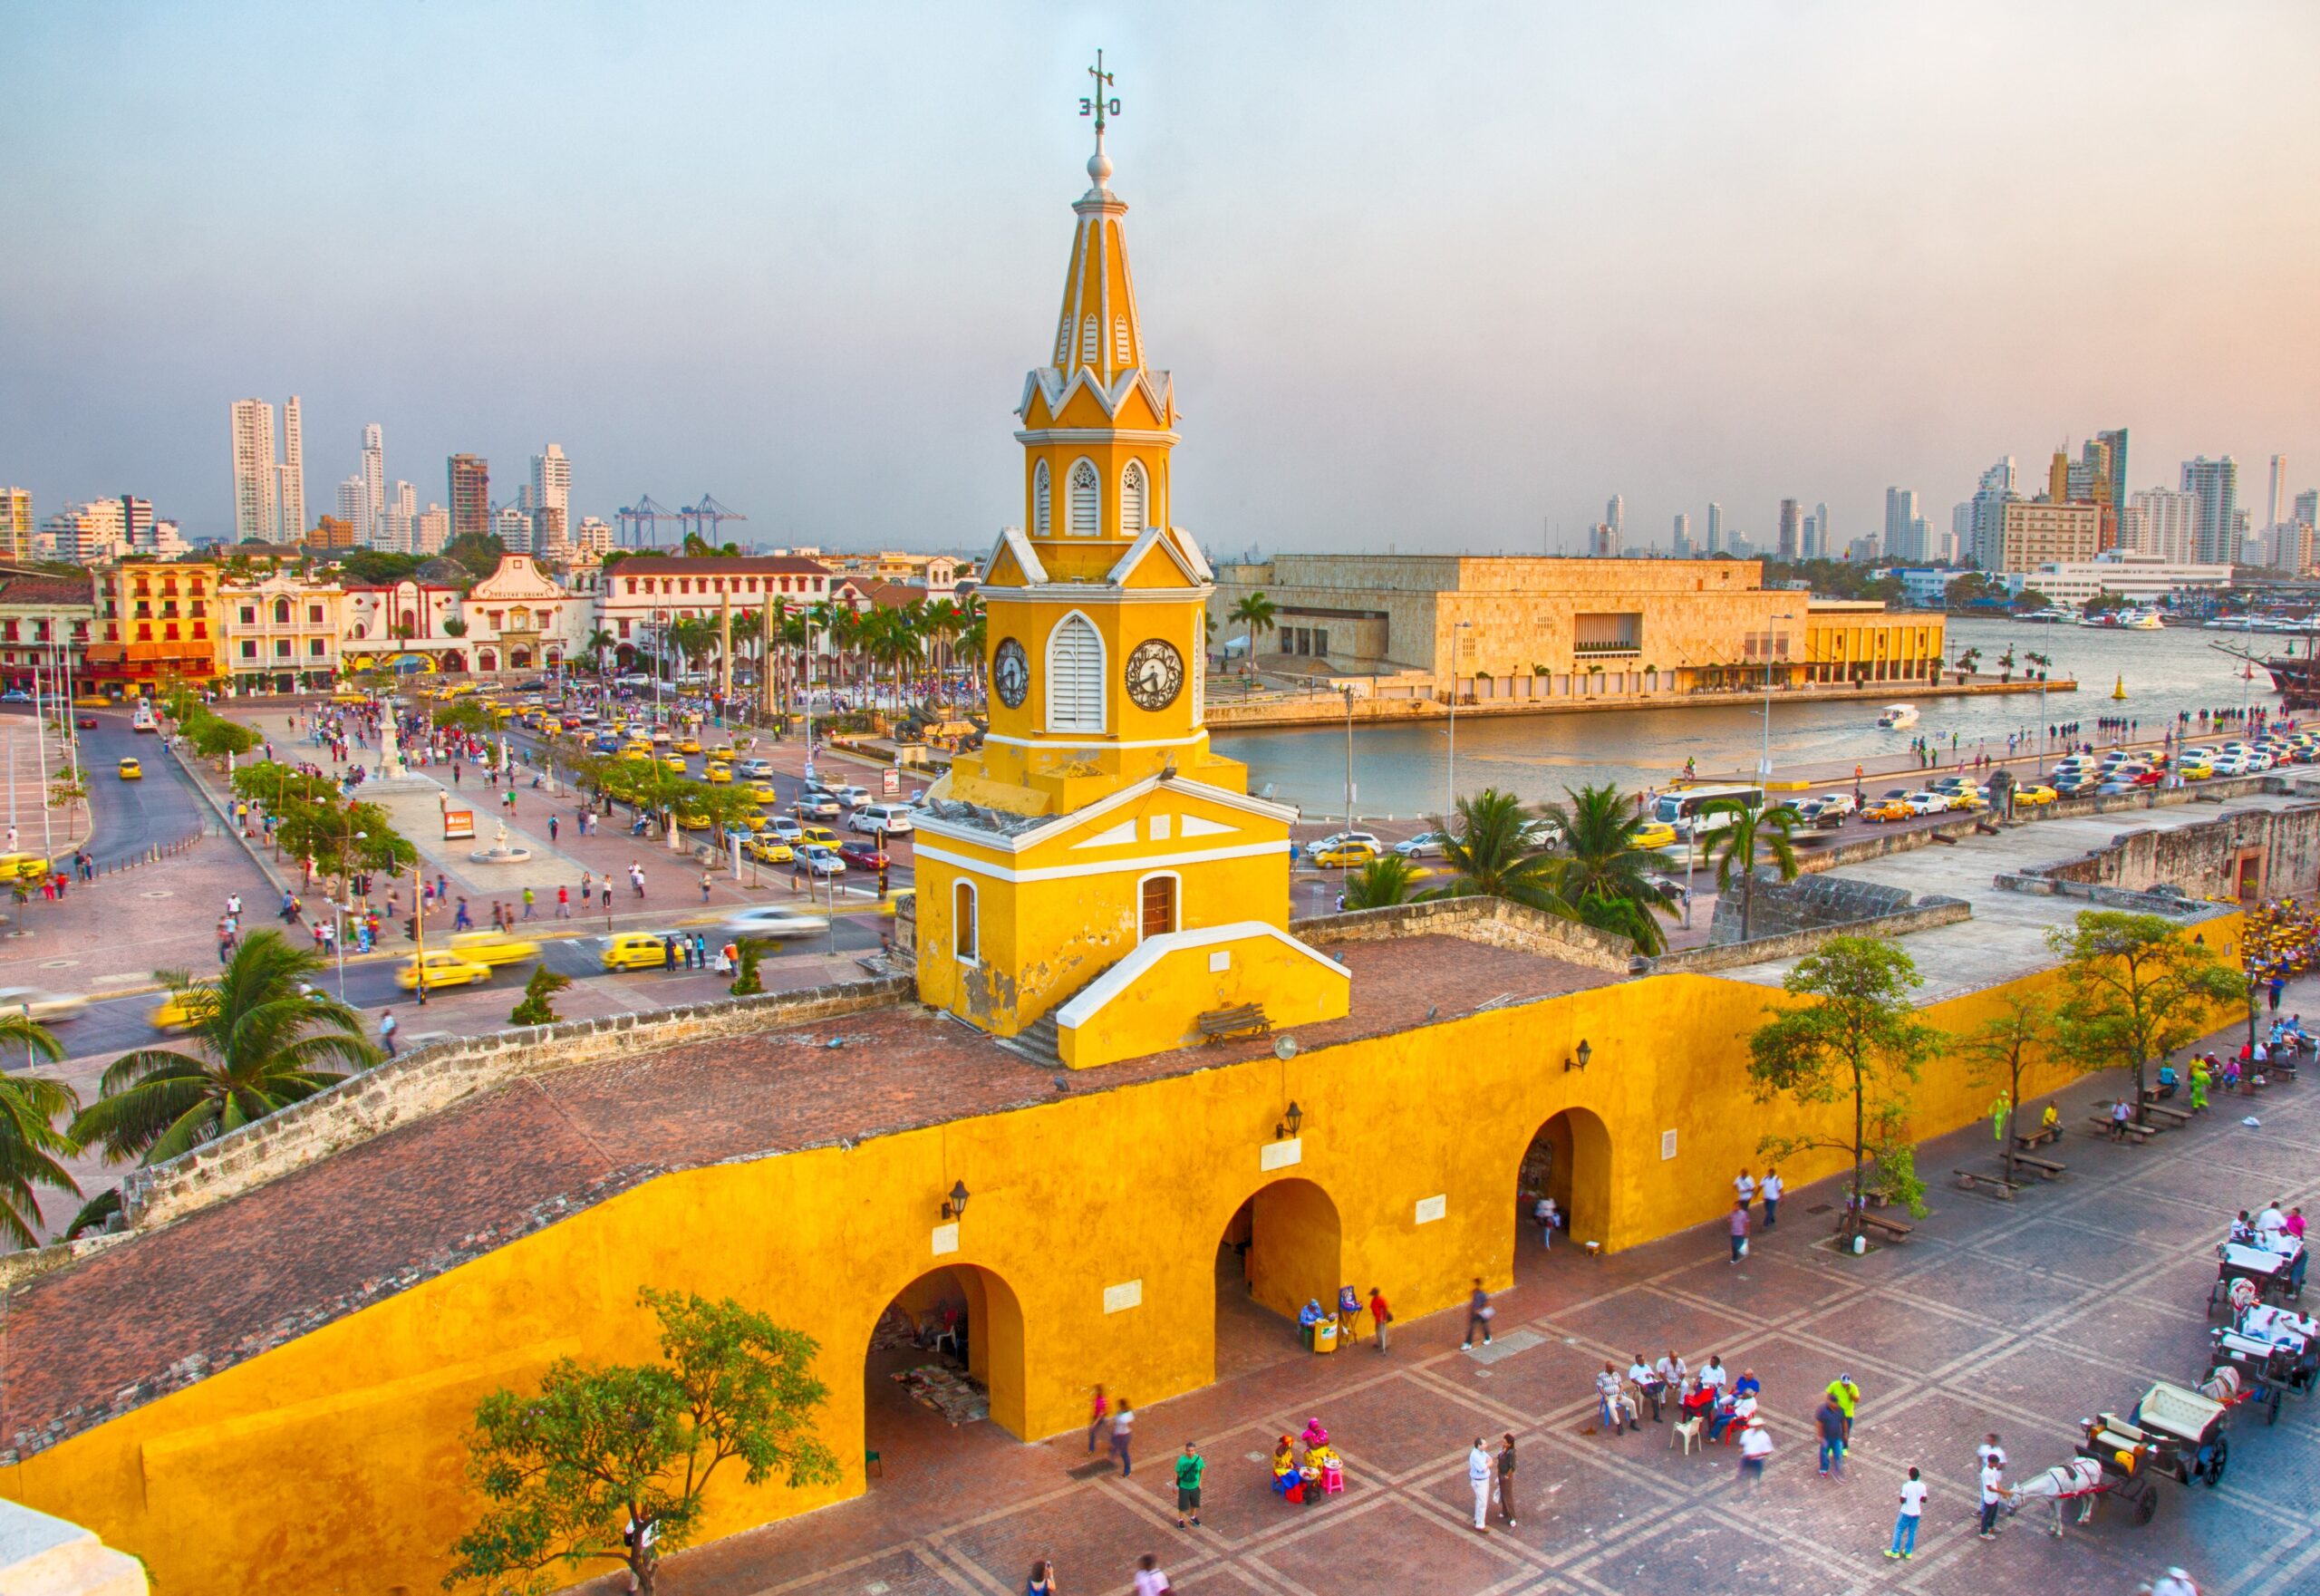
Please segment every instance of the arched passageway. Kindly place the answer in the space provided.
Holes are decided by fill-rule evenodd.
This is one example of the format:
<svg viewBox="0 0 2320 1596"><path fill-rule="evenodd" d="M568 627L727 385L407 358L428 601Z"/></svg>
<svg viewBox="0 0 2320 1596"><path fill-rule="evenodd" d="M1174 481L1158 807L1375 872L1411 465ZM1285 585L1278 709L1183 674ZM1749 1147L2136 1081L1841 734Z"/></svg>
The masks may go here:
<svg viewBox="0 0 2320 1596"><path fill-rule="evenodd" d="M1025 1438L1024 1324L1019 1299L1001 1276L978 1265L962 1264L933 1269L903 1286L874 1322L865 1357L864 1445L865 1455L877 1454L883 1472L955 1463L962 1438L972 1444L1002 1443L1008 1435Z"/></svg>
<svg viewBox="0 0 2320 1596"><path fill-rule="evenodd" d="M1332 1309L1341 1284L1366 1285L1346 1279L1340 1224L1336 1204L1324 1189L1311 1181L1290 1176L1266 1184L1240 1204L1223 1226L1215 1258L1216 1378L1223 1379L1302 1354L1297 1315L1309 1300Z"/></svg>
<svg viewBox="0 0 2320 1596"><path fill-rule="evenodd" d="M1552 1256L1533 1217L1541 1197L1552 1198L1563 1224L1552 1237L1552 1249L1569 1249L1571 1256L1580 1255L1587 1242L1604 1242L1610 1222L1611 1156L1608 1130L1600 1117L1583 1108L1560 1111L1543 1123L1525 1146L1517 1171L1513 1198L1518 1276L1539 1261Z"/></svg>

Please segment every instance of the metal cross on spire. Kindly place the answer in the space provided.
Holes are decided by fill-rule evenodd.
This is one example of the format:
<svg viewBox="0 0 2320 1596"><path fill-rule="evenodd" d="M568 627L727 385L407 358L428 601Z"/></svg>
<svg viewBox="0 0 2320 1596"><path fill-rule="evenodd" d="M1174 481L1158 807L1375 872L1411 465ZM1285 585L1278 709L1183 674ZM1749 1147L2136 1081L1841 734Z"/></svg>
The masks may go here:
<svg viewBox="0 0 2320 1596"><path fill-rule="evenodd" d="M1079 109L1081 116L1092 115L1099 150L1108 117L1116 117L1121 112L1121 102L1109 92L1114 86L1114 76L1103 68L1103 53L1099 47L1095 64L1087 70L1094 83L1094 95L1081 98Z"/></svg>

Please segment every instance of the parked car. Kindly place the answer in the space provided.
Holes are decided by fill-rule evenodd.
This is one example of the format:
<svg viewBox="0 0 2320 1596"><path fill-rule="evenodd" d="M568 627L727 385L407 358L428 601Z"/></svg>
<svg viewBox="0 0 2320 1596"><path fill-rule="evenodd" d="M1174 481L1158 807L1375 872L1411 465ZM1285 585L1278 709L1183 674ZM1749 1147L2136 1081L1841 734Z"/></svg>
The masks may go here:
<svg viewBox="0 0 2320 1596"><path fill-rule="evenodd" d="M1951 808L1951 800L1948 795L1931 790L1922 790L1911 793L1902 801L1912 814L1923 816L1946 812Z"/></svg>
<svg viewBox="0 0 2320 1596"><path fill-rule="evenodd" d="M1358 831L1336 833L1317 841L1307 852L1311 864L1323 868L1356 868L1367 866L1384 852L1380 840L1371 834Z"/></svg>
<svg viewBox="0 0 2320 1596"><path fill-rule="evenodd" d="M849 840L842 845L837 851L841 859L851 868L875 873L889 863L889 856L875 841Z"/></svg>
<svg viewBox="0 0 2320 1596"><path fill-rule="evenodd" d="M1393 851L1404 857L1410 859L1444 857L1446 835L1437 831L1426 831L1395 845Z"/></svg>
<svg viewBox="0 0 2320 1596"><path fill-rule="evenodd" d="M774 775L774 768L771 761L761 758L750 757L736 760L734 768L737 775L745 779L753 780L768 779Z"/></svg>
<svg viewBox="0 0 2320 1596"><path fill-rule="evenodd" d="M834 795L825 790L809 788L802 791L791 808L798 817L816 819L836 819L841 812L842 806Z"/></svg>
<svg viewBox="0 0 2320 1596"><path fill-rule="evenodd" d="M846 818L849 830L878 836L912 833L914 827L912 811L907 806L891 803L865 803Z"/></svg>
<svg viewBox="0 0 2320 1596"><path fill-rule="evenodd" d="M2057 800L2058 793L2054 787L2042 784L2031 784L2017 788L2014 801L2018 806L2043 807Z"/></svg>
<svg viewBox="0 0 2320 1596"><path fill-rule="evenodd" d="M1917 812L1904 799L1886 798L1879 799L1863 811L1862 818L1869 823L1886 823L1906 819Z"/></svg>

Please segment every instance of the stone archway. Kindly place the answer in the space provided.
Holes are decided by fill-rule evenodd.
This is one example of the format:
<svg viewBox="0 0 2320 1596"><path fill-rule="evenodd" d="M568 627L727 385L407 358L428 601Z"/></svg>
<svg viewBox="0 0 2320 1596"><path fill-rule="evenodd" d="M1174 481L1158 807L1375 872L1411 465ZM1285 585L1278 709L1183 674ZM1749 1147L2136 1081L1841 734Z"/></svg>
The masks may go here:
<svg viewBox="0 0 2320 1596"><path fill-rule="evenodd" d="M943 1265L920 1274L894 1293L865 1337L865 1447L892 1456L894 1448L937 1445L955 1422L952 1413L914 1395L914 1382L893 1378L919 1371L934 1402L949 1406L981 1392L991 1422L1017 1438L1028 1440L1024 1322L1020 1299L1002 1276L979 1264Z"/></svg>
<svg viewBox="0 0 2320 1596"><path fill-rule="evenodd" d="M1564 1220L1564 1228L1555 1236L1556 1246L1607 1241L1611 1221L1611 1145L1605 1123L1590 1109L1571 1107L1553 1114L1539 1127L1522 1150L1513 1183L1518 1261L1544 1251L1532 1215L1541 1195L1552 1197Z"/></svg>
<svg viewBox="0 0 2320 1596"><path fill-rule="evenodd" d="M1333 1310L1339 1286L1353 1282L1346 1277L1340 1218L1335 1202L1322 1186L1303 1177L1288 1176L1260 1185L1223 1223L1214 1262L1214 1378L1225 1378L1300 1353L1297 1317L1306 1301L1318 1301L1325 1310Z"/></svg>

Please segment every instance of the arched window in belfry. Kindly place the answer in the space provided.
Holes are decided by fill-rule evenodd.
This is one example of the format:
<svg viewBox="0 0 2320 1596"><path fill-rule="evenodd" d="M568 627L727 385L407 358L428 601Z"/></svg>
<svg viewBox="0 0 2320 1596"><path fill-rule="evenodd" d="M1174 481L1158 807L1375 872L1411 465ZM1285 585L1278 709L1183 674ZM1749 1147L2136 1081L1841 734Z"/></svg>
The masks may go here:
<svg viewBox="0 0 2320 1596"><path fill-rule="evenodd" d="M1074 463L1069 477L1069 516L1068 535L1075 537L1092 537L1100 535L1100 479L1092 462L1083 458Z"/></svg>
<svg viewBox="0 0 2320 1596"><path fill-rule="evenodd" d="M1121 536L1131 539L1141 535L1148 522L1148 494L1145 471L1140 462L1131 461L1123 471L1121 495Z"/></svg>
<svg viewBox="0 0 2320 1596"><path fill-rule="evenodd" d="M1090 313L1085 318L1083 324L1080 356L1083 364L1094 364L1097 359L1100 352L1100 324L1097 316Z"/></svg>
<svg viewBox="0 0 2320 1596"><path fill-rule="evenodd" d="M1047 650L1048 730L1055 732L1102 732L1105 729L1105 693L1106 677L1102 637L1085 615L1075 611L1059 622L1049 635Z"/></svg>
<svg viewBox="0 0 2320 1596"><path fill-rule="evenodd" d="M1132 342L1128 324L1124 314L1115 317L1114 328L1116 364L1121 367L1131 365Z"/></svg>
<svg viewBox="0 0 2320 1596"><path fill-rule="evenodd" d="M1033 537L1042 538L1051 536L1051 482L1048 465L1043 459L1035 465L1032 489L1033 498L1032 513Z"/></svg>

